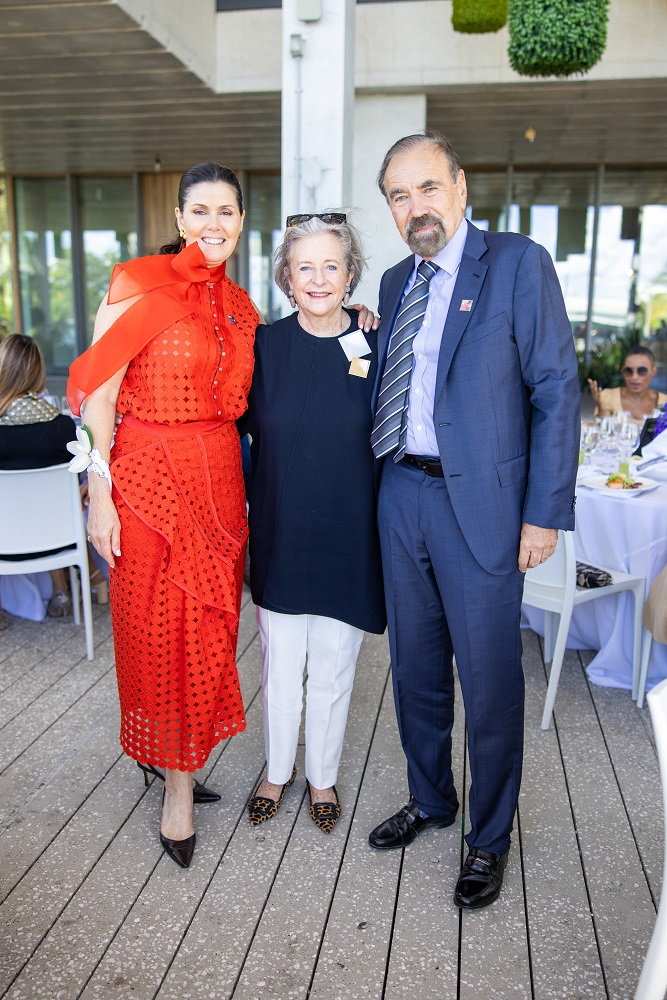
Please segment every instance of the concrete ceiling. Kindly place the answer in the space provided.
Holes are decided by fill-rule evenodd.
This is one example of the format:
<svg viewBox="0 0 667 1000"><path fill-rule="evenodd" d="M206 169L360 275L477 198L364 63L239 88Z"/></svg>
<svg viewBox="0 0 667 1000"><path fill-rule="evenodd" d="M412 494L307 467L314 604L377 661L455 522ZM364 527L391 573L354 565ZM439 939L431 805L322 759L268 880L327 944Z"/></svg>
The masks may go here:
<svg viewBox="0 0 667 1000"><path fill-rule="evenodd" d="M590 164L667 165L667 134L665 112L667 105L667 78L605 81L537 81L487 86L471 85L450 87L427 93L427 115L430 126L449 136L466 164L568 165ZM533 143L525 139L525 131L532 128L536 134Z"/></svg>
<svg viewBox="0 0 667 1000"><path fill-rule="evenodd" d="M193 162L214 158L239 168L273 168L280 165L280 94L217 95L117 6L108 0L24 0L20 3L0 0L0 169L11 173L152 171L157 155L164 170L179 170Z"/></svg>
<svg viewBox="0 0 667 1000"><path fill-rule="evenodd" d="M111 0L0 0L0 171L19 174L151 171L158 156L163 170L180 170L194 161L215 158L240 169L280 168L280 93L217 95ZM605 164L667 166L667 129L663 128L667 103L667 78L607 82L578 81L449 86L427 91L428 124L450 136L465 165L571 166ZM527 127L537 132L533 143L523 138Z"/></svg>

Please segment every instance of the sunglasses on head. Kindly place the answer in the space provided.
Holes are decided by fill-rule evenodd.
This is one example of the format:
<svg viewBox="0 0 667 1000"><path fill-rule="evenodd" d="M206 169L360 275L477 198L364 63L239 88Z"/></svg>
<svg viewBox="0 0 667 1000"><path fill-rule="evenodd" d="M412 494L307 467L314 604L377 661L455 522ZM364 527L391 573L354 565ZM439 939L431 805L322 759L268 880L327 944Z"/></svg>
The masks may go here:
<svg viewBox="0 0 667 1000"><path fill-rule="evenodd" d="M635 369L629 366L625 366L622 370L622 375L630 377L636 372L637 376L644 377L649 373L649 368L645 366L640 366Z"/></svg>
<svg viewBox="0 0 667 1000"><path fill-rule="evenodd" d="M315 218L324 222L325 224L336 225L344 224L346 221L346 214L340 213L303 213L288 216L286 220L286 227L289 228L311 220Z"/></svg>

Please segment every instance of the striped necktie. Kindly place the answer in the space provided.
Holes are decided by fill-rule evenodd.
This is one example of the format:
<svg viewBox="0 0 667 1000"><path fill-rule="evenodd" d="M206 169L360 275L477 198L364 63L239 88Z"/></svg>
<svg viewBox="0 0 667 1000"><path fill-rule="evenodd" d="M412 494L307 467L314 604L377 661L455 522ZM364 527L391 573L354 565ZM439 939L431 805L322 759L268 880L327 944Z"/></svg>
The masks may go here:
<svg viewBox="0 0 667 1000"><path fill-rule="evenodd" d="M393 461L398 462L404 457L407 429L408 392L413 363L412 343L421 326L427 308L430 281L440 268L434 262L423 260L419 266L413 286L403 302L396 320L390 342L379 394L377 411L371 437L371 446L376 457L380 458L394 451Z"/></svg>

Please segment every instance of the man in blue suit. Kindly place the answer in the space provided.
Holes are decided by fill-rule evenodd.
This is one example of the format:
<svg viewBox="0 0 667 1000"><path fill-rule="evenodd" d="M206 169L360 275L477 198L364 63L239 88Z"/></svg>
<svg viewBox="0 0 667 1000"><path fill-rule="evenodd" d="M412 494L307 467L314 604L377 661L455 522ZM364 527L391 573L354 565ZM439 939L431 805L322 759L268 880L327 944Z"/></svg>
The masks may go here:
<svg viewBox="0 0 667 1000"><path fill-rule="evenodd" d="M579 392L572 334L555 270L546 250L520 234L481 232L465 219L466 181L455 151L444 137L429 133L401 138L387 153L377 180L411 256L385 273L380 286L379 369L372 445L380 463L379 517L396 709L402 745L407 758L410 801L369 835L370 846L380 849L404 847L428 826L450 826L459 808L450 761L454 703L453 655L456 659L466 714L470 771L468 854L455 887L454 902L462 908L479 908L498 898L506 865L522 770L524 691L520 614L524 571L548 559L555 549L558 529L574 529L574 494L579 438Z"/></svg>

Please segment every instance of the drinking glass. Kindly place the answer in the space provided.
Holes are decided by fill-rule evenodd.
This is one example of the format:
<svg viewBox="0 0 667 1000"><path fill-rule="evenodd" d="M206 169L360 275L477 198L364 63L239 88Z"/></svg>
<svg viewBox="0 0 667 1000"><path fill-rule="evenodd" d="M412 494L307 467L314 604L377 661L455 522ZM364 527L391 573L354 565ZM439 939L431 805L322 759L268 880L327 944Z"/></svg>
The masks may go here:
<svg viewBox="0 0 667 1000"><path fill-rule="evenodd" d="M596 425L584 424L581 428L580 441L579 464L590 464L591 460L590 456L598 444L599 430Z"/></svg>

